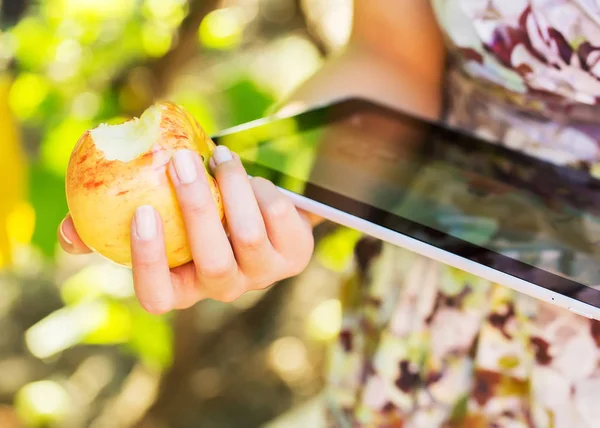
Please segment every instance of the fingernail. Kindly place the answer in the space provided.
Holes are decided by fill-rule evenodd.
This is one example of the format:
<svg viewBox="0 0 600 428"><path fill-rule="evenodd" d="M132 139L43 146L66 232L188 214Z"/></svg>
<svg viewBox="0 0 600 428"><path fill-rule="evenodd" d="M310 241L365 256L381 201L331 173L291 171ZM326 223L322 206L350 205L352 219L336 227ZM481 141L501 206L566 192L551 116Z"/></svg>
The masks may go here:
<svg viewBox="0 0 600 428"><path fill-rule="evenodd" d="M66 219L65 217L61 223L59 229L62 238L67 244L72 245L73 245L73 243L66 235L63 228L64 228L64 223Z"/></svg>
<svg viewBox="0 0 600 428"><path fill-rule="evenodd" d="M179 150L174 156L174 165L177 176L180 182L184 184L188 184L194 182L197 178L197 170L196 165L193 158L193 153L188 150Z"/></svg>
<svg viewBox="0 0 600 428"><path fill-rule="evenodd" d="M138 207L135 213L135 227L136 233L139 239L147 241L155 238L156 234L156 219L155 215L154 210L151 206L146 205Z"/></svg>
<svg viewBox="0 0 600 428"><path fill-rule="evenodd" d="M228 147L224 146L217 146L214 150L212 156L216 165L220 165L221 164L232 160L233 156L231 152Z"/></svg>

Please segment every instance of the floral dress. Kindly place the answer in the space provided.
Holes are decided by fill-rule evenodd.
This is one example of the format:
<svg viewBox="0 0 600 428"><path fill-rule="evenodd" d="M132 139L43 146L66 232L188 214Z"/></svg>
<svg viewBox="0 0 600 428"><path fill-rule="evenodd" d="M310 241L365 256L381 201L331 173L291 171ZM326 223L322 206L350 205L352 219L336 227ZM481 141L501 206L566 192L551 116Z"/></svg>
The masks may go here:
<svg viewBox="0 0 600 428"><path fill-rule="evenodd" d="M354 248L354 270L342 284L343 323L341 332L331 351L329 386L331 427L507 427L600 428L600 324L440 263L364 236ZM489 140L555 163L581 168L600 177L600 0L431 0L439 23L445 32L452 59L447 75L446 120L453 126L470 130Z"/></svg>

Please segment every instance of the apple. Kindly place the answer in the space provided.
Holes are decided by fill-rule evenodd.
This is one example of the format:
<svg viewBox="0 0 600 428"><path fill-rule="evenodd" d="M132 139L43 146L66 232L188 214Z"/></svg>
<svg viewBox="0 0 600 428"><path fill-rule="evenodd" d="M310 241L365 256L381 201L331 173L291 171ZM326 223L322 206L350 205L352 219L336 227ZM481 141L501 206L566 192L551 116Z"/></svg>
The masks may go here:
<svg viewBox="0 0 600 428"><path fill-rule="evenodd" d="M66 194L69 210L76 228L83 242L94 251L120 265L131 267L130 233L131 221L136 209L142 205L151 205L159 212L164 228L167 258L171 268L187 263L192 259L181 212L167 170L167 166L175 151L181 149L193 150L202 156L204 167L221 220L224 225L224 213L221 196L216 181L209 172L208 162L215 147L214 143L190 113L181 106L170 102L157 102L151 106L139 117L117 125L102 124L84 133L77 142L71 154L66 173Z"/></svg>

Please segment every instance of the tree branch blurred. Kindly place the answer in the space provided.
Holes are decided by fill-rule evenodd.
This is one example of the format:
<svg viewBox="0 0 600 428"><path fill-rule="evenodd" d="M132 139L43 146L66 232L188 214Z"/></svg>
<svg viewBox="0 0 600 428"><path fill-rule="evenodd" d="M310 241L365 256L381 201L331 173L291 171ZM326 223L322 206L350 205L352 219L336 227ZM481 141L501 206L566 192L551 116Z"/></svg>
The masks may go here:
<svg viewBox="0 0 600 428"><path fill-rule="evenodd" d="M0 2L0 29L13 25L22 17L28 6L28 0L4 0Z"/></svg>
<svg viewBox="0 0 600 428"><path fill-rule="evenodd" d="M190 11L187 17L180 26L178 35L176 39L177 46L164 56L149 65L151 72L154 77L155 90L156 95L160 97L165 94L173 77L193 56L197 48L197 35L199 26L208 13L214 10L219 4L221 0L192 0L190 3Z"/></svg>
<svg viewBox="0 0 600 428"><path fill-rule="evenodd" d="M132 75L140 68L127 69L114 80L114 86L122 89L128 86L135 86L134 94L139 98L129 109L128 114L137 116L151 103L155 100L165 96L172 81L177 74L198 52L198 41L197 35L199 26L205 17L218 6L221 0L190 0L189 5L189 13L180 26L174 39L176 44L167 54L143 65L143 74ZM136 85L131 85L134 78Z"/></svg>
<svg viewBox="0 0 600 428"><path fill-rule="evenodd" d="M219 7L223 0L192 0L189 4L189 14L182 23L175 38L175 46L165 55L143 65L141 69L137 66L127 70L115 79L115 87L122 87L132 85L131 81L135 79L135 92L139 99L127 113L131 115L137 115L153 101L166 96L174 80L185 66L192 60L198 61L204 55L198 48L198 29L207 14ZM269 40L274 39L283 32L300 32L312 42L322 56L328 55L328 50L326 44L316 32L310 30L305 14L302 0L292 0L295 11L293 20L280 29L271 22L260 16L253 26L257 33L257 38Z"/></svg>

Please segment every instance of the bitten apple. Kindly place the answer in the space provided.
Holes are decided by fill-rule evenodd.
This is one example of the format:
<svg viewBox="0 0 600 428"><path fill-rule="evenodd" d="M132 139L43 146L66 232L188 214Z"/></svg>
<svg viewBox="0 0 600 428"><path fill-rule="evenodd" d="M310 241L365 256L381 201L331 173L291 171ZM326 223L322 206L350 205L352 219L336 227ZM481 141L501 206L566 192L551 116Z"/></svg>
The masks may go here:
<svg viewBox="0 0 600 428"><path fill-rule="evenodd" d="M66 174L66 193L69 210L76 228L83 242L96 252L121 265L131 266L130 233L131 221L137 207L150 204L160 213L164 227L167 259L171 268L190 262L191 256L182 216L167 170L167 166L175 151L181 149L193 150L202 156L204 167L222 222L224 222L224 212L220 193L216 181L209 172L208 162L215 147L214 143L189 112L180 106L169 102L159 102L148 108L140 117L118 125L101 125L84 133L73 149Z"/></svg>

